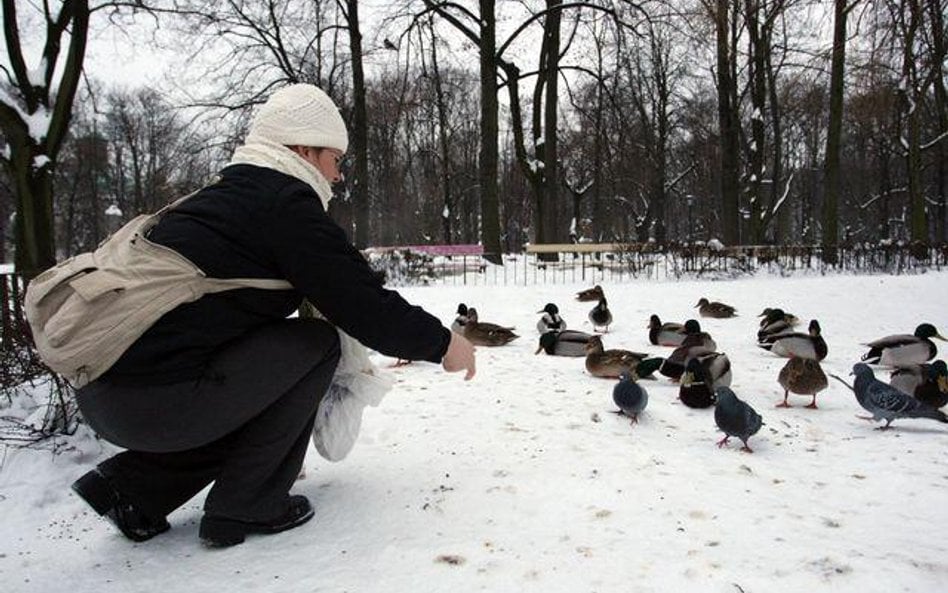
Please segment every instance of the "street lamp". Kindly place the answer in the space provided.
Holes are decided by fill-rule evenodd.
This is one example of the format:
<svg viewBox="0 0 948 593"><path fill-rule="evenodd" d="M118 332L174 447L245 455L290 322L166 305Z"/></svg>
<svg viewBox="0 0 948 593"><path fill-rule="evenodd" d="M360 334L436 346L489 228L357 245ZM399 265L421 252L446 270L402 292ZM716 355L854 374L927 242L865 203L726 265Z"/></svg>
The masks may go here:
<svg viewBox="0 0 948 593"><path fill-rule="evenodd" d="M692 194L687 194L685 198L688 208L689 228L689 232L688 237L690 243L694 243L694 233L693 208L696 198L696 196Z"/></svg>

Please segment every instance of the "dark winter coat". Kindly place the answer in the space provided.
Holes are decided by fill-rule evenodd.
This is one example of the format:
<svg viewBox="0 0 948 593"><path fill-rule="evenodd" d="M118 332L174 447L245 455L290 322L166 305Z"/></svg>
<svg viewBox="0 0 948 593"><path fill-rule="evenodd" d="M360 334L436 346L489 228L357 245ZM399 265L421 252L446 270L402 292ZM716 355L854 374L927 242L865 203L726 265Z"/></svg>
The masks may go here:
<svg viewBox="0 0 948 593"><path fill-rule="evenodd" d="M437 319L419 307L410 305L396 292L385 289L362 255L349 243L342 229L329 218L314 190L304 182L274 170L250 165L232 165L223 170L221 179L167 214L149 234L149 239L172 248L193 262L210 277L227 278L242 277L287 279L295 290L276 291L247 288L206 295L192 303L184 304L164 316L135 343L100 380L139 383L169 383L201 377L209 359L224 344L250 330L289 316L306 296L332 323L370 348L396 358L441 362L450 340L450 331Z"/></svg>

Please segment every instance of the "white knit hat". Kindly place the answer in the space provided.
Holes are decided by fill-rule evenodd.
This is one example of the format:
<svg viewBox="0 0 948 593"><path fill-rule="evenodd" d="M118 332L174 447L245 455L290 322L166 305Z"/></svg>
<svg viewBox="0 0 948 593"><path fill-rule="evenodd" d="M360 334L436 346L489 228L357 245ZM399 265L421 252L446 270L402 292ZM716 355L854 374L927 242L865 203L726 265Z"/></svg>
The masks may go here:
<svg viewBox="0 0 948 593"><path fill-rule="evenodd" d="M256 136L287 146L304 146L337 149L345 153L348 146L348 135L345 123L338 109L330 97L318 87L308 84L294 84L274 92L261 107L254 118L250 128L248 138Z"/></svg>

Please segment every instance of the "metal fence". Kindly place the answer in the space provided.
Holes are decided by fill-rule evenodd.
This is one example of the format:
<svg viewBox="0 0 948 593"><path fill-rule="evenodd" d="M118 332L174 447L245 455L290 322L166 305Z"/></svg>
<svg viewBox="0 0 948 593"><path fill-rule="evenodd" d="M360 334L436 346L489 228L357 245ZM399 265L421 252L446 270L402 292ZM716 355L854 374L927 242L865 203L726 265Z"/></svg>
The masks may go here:
<svg viewBox="0 0 948 593"><path fill-rule="evenodd" d="M834 261L825 257L821 246L746 246L721 248L681 245L658 248L650 244L564 244L529 246L523 254L505 254L499 257L467 255L440 257L414 252L394 252L383 258L375 258L370 262L391 285L528 285L561 284L714 278L735 278L762 272L774 275L856 273L906 274L948 267L948 246L891 245L851 246L836 249Z"/></svg>

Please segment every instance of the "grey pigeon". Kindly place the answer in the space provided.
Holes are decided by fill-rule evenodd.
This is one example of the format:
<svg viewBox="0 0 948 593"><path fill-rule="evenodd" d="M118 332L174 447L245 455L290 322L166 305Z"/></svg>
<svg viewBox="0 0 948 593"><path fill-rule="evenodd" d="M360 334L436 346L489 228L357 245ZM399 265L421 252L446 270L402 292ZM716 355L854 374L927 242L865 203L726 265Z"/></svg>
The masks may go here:
<svg viewBox="0 0 948 593"><path fill-rule="evenodd" d="M885 424L881 429L887 429L893 420L904 418L929 418L944 423L948 423L948 416L936 409L875 378L873 370L866 363L858 363L853 366L852 373L855 377L853 388L858 403L865 409L872 414L872 420L885 420Z"/></svg>
<svg viewBox="0 0 948 593"><path fill-rule="evenodd" d="M762 418L749 404L737 398L736 394L728 387L722 386L715 390L717 401L715 409L715 420L717 427L725 433L725 437L717 443L718 447L723 447L732 436L740 439L744 445L742 450L749 453L753 452L747 444L748 439L759 431L763 423Z"/></svg>
<svg viewBox="0 0 948 593"><path fill-rule="evenodd" d="M613 398L614 402L620 409L620 413L630 417L633 424L637 422L637 417L646 407L648 403L648 395L646 390L635 381L636 377L628 372L622 372L619 378L619 382L614 385L613 392Z"/></svg>

